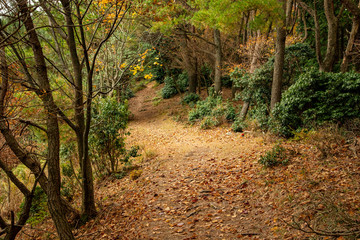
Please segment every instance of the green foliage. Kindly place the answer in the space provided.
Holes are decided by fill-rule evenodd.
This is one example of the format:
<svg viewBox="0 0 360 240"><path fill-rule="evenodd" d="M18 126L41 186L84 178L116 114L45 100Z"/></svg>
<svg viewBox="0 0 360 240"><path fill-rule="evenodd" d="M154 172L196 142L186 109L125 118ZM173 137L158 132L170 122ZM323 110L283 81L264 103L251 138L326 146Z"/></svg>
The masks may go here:
<svg viewBox="0 0 360 240"><path fill-rule="evenodd" d="M115 98L108 97L100 100L94 104L93 113L93 125L90 132L89 142L90 146L90 155L98 173L103 174L110 174L117 171L120 162L128 163L133 154L134 150L126 151L125 144L125 137L129 134L126 130L128 123L129 112L127 102L122 103L118 103Z"/></svg>
<svg viewBox="0 0 360 240"><path fill-rule="evenodd" d="M261 0L245 0L241 1L223 0L214 0L210 1L206 0L194 0L192 6L194 8L199 10L194 13L194 15L191 20L193 24L199 27L205 27L216 28L226 32L234 31L239 25L240 17L242 13L254 8L259 9L261 13L256 15L256 21L252 22L258 27L265 25L266 21L265 18L269 19L270 17L273 22L282 15L281 7L278 1L274 0L265 1Z"/></svg>
<svg viewBox="0 0 360 240"><path fill-rule="evenodd" d="M210 95L209 97L202 101L199 101L194 109L189 112L188 120L191 122L195 122L194 121L203 119L206 116L214 116L216 112L218 114L220 109L219 108L222 104L222 98L219 96L215 97Z"/></svg>
<svg viewBox="0 0 360 240"><path fill-rule="evenodd" d="M266 63L259 68L255 70L253 74L247 74L244 70L237 68L230 74L230 76L236 87L240 88L241 92L236 96L243 101L251 101L249 113L250 118L256 119L262 129L266 129L268 128L270 112L271 88L274 65L274 58L270 58ZM307 67L312 66L316 63L315 54L313 50L308 45L300 43L287 47L285 54L283 89L287 89L298 80L297 79L302 73L306 71Z"/></svg>
<svg viewBox="0 0 360 240"><path fill-rule="evenodd" d="M232 80L230 76L228 75L223 76L221 78L222 86L227 88L231 88L232 86Z"/></svg>
<svg viewBox="0 0 360 240"><path fill-rule="evenodd" d="M179 88L181 92L185 92L187 90L189 83L188 75L184 70L182 73L178 75L176 84L177 83Z"/></svg>
<svg viewBox="0 0 360 240"><path fill-rule="evenodd" d="M236 113L234 108L231 103L227 102L225 104L220 96L214 96L214 94L210 94L205 100L197 102L195 107L189 112L188 117L188 121L192 123L199 121L201 122L200 127L203 129L208 129L212 127L217 126L225 121L225 120L232 121L235 119Z"/></svg>
<svg viewBox="0 0 360 240"><path fill-rule="evenodd" d="M288 89L283 95L281 102L276 107L273 112L273 117L271 122L272 130L281 135L289 137L293 135L293 131L306 126L311 126L314 124L320 124L326 122L343 122L348 119L356 118L360 116L360 74L351 72L343 74L341 73L321 73L316 70L312 70L301 75L295 84Z"/></svg>
<svg viewBox="0 0 360 240"><path fill-rule="evenodd" d="M43 221L49 214L48 215L47 200L47 196L43 189L40 187L36 187L34 193L33 199L32 201L32 205L30 209L30 213L29 218L27 221L27 223L34 225L39 223ZM25 202L21 202L20 209L23 210Z"/></svg>
<svg viewBox="0 0 360 240"><path fill-rule="evenodd" d="M217 117L213 116L207 116L201 121L200 128L203 129L210 129L220 124L219 119L218 121Z"/></svg>
<svg viewBox="0 0 360 240"><path fill-rule="evenodd" d="M61 194L67 198L70 202L72 200L76 190L75 181L75 176L73 166L69 163L65 163L61 164L62 175L64 178L61 185Z"/></svg>
<svg viewBox="0 0 360 240"><path fill-rule="evenodd" d="M171 98L179 92L185 92L188 86L188 76L186 72L183 72L179 74L175 74L171 76L166 76L164 80L165 85L164 86L162 90L162 97L165 99Z"/></svg>
<svg viewBox="0 0 360 240"><path fill-rule="evenodd" d="M226 120L231 121L235 121L236 117L236 111L233 105L229 102L227 102L226 107L225 116Z"/></svg>
<svg viewBox="0 0 360 240"><path fill-rule="evenodd" d="M260 156L260 158L258 162L264 166L265 167L274 167L280 165L284 165L288 163L288 159L286 157L285 151L286 149L279 144L276 144L273 148L264 155Z"/></svg>
<svg viewBox="0 0 360 240"><path fill-rule="evenodd" d="M241 120L237 118L236 120L235 118L235 120L231 127L234 132L241 132L248 126L244 123L245 122Z"/></svg>
<svg viewBox="0 0 360 240"><path fill-rule="evenodd" d="M138 147L140 146L131 146L130 150L127 150L125 156L123 157L122 162L127 163L125 164L130 163L131 159L136 157L140 156L138 152L140 148Z"/></svg>
<svg viewBox="0 0 360 240"><path fill-rule="evenodd" d="M61 143L60 152L61 166L62 180L63 178L61 185L61 194L66 197L71 202L75 193L78 189L76 182L75 170L73 168L72 161L73 161L77 158L75 142L73 141L69 141L62 144Z"/></svg>
<svg viewBox="0 0 360 240"><path fill-rule="evenodd" d="M121 96L121 101L124 101L134 97L135 95L131 88L129 87L124 88L126 89L122 89L120 94Z"/></svg>
<svg viewBox="0 0 360 240"><path fill-rule="evenodd" d="M212 85L212 81L211 76L212 70L210 66L206 64L202 66L200 70L200 74L201 86L210 87Z"/></svg>
<svg viewBox="0 0 360 240"><path fill-rule="evenodd" d="M178 93L175 82L173 78L169 76L166 76L164 80L165 85L164 86L161 93L162 94L162 98L167 99L172 97Z"/></svg>
<svg viewBox="0 0 360 240"><path fill-rule="evenodd" d="M200 99L200 96L198 94L194 93L189 93L187 94L183 97L183 98L181 102L183 103L181 104L188 104L188 105L197 103Z"/></svg>

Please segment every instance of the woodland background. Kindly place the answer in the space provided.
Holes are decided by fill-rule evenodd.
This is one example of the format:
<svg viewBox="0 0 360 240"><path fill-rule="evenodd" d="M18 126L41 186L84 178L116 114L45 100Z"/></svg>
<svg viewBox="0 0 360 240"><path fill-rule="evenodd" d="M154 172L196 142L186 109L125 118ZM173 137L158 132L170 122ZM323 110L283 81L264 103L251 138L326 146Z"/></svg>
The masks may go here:
<svg viewBox="0 0 360 240"><path fill-rule="evenodd" d="M164 1L158 0L62 0L54 1L0 0L0 23L0 149L0 238L71 239L89 237L96 239L232 239L245 237L263 239L292 239L297 237L305 239L357 239L360 235L358 215L360 200L359 196L360 64L360 2L352 0L243 0L187 0ZM169 188L175 197L166 198ZM247 223L251 229L242 229ZM194 182L187 184L188 177Z"/></svg>

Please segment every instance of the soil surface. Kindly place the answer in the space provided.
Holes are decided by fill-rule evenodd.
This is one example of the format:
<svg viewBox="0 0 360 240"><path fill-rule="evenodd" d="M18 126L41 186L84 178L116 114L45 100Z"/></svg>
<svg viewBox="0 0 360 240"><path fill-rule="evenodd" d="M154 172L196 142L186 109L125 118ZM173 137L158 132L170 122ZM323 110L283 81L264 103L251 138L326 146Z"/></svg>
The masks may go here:
<svg viewBox="0 0 360 240"><path fill-rule="evenodd" d="M150 83L147 87L139 92L128 102L132 115L129 127L131 134L127 139L127 147L139 145L141 155L133 162L140 167L134 170L125 178L119 179L112 177L98 182L96 188L96 197L100 216L74 231L77 239L166 239L170 240L207 239L310 239L308 235L289 226L293 216L312 217L320 210L325 209L324 196L328 199L332 196L352 206L360 206L359 176L360 167L358 162L350 161L346 154L328 161L320 160L318 153L313 147L293 144L287 147L292 151L287 151L291 160L287 165L265 169L258 161L260 156L273 147L274 142L259 134L249 132L241 133L233 133L228 125L208 130L201 130L196 124L192 126L182 120L186 107L182 105L180 96L165 100L159 97L160 86ZM56 230L47 228L39 235L38 239L54 238Z"/></svg>

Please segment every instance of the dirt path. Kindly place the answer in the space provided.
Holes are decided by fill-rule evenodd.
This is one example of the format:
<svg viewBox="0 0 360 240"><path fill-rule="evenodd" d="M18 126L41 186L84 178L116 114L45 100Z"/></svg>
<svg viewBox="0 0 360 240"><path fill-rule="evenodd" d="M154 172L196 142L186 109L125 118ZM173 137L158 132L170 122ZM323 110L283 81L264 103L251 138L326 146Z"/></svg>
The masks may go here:
<svg viewBox="0 0 360 240"><path fill-rule="evenodd" d="M269 197L266 193L256 189L257 185L265 185L258 179L261 169L257 163L258 156L268 148L263 146L262 139L231 132L229 128L220 128L213 130L204 130L181 123L175 122L169 115L174 107L181 108L179 97L163 101L157 107L151 101L156 95L156 90L150 85L130 101L130 108L134 115L129 128L131 135L127 143L140 145L144 150L143 173L136 186L143 185L140 194L143 201L140 207L142 211L141 223L135 224L133 230L139 238L148 239L232 239L248 237L255 239L271 239L275 237L271 231L273 216L273 206L262 200Z"/></svg>
<svg viewBox="0 0 360 240"><path fill-rule="evenodd" d="M222 127L210 130L201 130L197 127L175 121L184 110L179 97L159 101L158 92L162 88L151 83L128 102L133 115L129 127L131 134L127 140L127 147L134 145L140 146L142 156L138 157L135 163L141 167L126 177L114 176L96 182L96 202L99 213L97 218L74 230L75 238L80 240L149 239L167 240L212 239L219 240L250 239L320 239L289 227L285 222L290 223L295 215L298 219L313 220L317 215L324 224L320 227L327 227L339 214L325 215L336 206L341 206L342 212L355 219L360 205L360 163L350 150L349 145L333 144L330 158L324 160L315 145L292 142L284 143L290 160L288 164L266 169L258 163L259 156L271 149L273 144L249 133L232 133L228 127ZM56 231L50 219L34 229L30 226L25 227L18 239L56 239ZM131 177L133 173L142 173L139 178Z"/></svg>

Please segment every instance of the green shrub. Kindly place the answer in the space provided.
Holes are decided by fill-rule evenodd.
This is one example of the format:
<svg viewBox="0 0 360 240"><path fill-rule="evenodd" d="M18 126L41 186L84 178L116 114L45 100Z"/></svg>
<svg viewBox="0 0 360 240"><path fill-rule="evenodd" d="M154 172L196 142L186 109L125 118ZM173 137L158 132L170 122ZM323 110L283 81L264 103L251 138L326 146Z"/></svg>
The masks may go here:
<svg viewBox="0 0 360 240"><path fill-rule="evenodd" d="M166 76L164 80L165 85L164 86L161 93L163 99L167 99L170 98L178 93L177 88L176 90L176 85L173 78L169 76Z"/></svg>
<svg viewBox="0 0 360 240"><path fill-rule="evenodd" d="M235 120L231 127L234 132L242 132L247 126L242 120L236 119Z"/></svg>
<svg viewBox="0 0 360 240"><path fill-rule="evenodd" d="M183 72L182 73L178 75L177 80L177 84L179 88L179 89L181 92L185 92L187 89L189 85L189 82L188 75L185 71Z"/></svg>
<svg viewBox="0 0 360 240"><path fill-rule="evenodd" d="M134 97L135 95L133 91L132 91L130 87L126 87L126 88L121 90L121 99L122 101L127 100Z"/></svg>
<svg viewBox="0 0 360 240"><path fill-rule="evenodd" d="M76 146L74 142L75 141L68 141L61 145L60 150L61 168L62 176L63 180L61 186L61 192L63 196L64 196L70 201L72 200L75 193L78 189L77 188L75 172L73 168L72 162L76 159L77 155Z"/></svg>
<svg viewBox="0 0 360 240"><path fill-rule="evenodd" d="M230 76L228 75L223 76L221 78L222 86L227 88L231 88L232 86L232 80Z"/></svg>
<svg viewBox="0 0 360 240"><path fill-rule="evenodd" d="M200 125L200 128L203 129L210 129L214 127L219 125L220 123L216 117L210 116L206 116L202 121Z"/></svg>
<svg viewBox="0 0 360 240"><path fill-rule="evenodd" d="M90 155L98 174L110 174L118 171L119 165L121 163L128 163L130 158L134 156L137 151L133 148L129 151L126 150L125 145L125 137L130 134L126 130L128 123L129 112L127 102L122 103L118 103L115 98L108 97L100 100L94 104L93 113L93 124L91 128L89 140L90 148Z"/></svg>
<svg viewBox="0 0 360 240"><path fill-rule="evenodd" d="M231 121L235 121L236 117L236 111L233 105L229 102L228 101L226 105L225 116L226 120Z"/></svg>
<svg viewBox="0 0 360 240"><path fill-rule="evenodd" d="M210 96L205 99L206 100L200 101L198 101L196 107L189 112L189 116L188 119L190 122L194 122L194 121L203 119L206 116L210 116L214 115L216 110L217 113L219 111L219 107L216 109L217 106L221 106L222 102L222 101L221 97L216 97ZM214 114L213 113L214 110Z"/></svg>
<svg viewBox="0 0 360 240"><path fill-rule="evenodd" d="M188 105L192 103L193 104L197 103L200 99L200 96L198 94L194 93L189 93L187 94L183 97L183 98L181 102L183 103L181 104L188 104Z"/></svg>
<svg viewBox="0 0 360 240"><path fill-rule="evenodd" d="M292 86L283 94L281 102L277 105L273 112L273 116L271 120L271 126L273 131L278 134L288 137L292 136L294 131L305 126L310 127L315 124L321 124L325 122L343 122L348 119L356 118L360 116L360 74L351 72L343 74L341 73L321 73L316 70L312 70L301 75L296 83Z"/></svg>
<svg viewBox="0 0 360 240"><path fill-rule="evenodd" d="M225 120L230 121L234 121L236 117L236 113L235 109L231 103L229 102L224 103L221 96L215 96L211 93L205 100L197 102L195 107L189 112L188 117L188 121L192 123L196 121L201 121L200 127L203 129L207 129L220 124L224 122Z"/></svg>
<svg viewBox="0 0 360 240"><path fill-rule="evenodd" d="M162 98L167 99L172 97L178 93L180 92L184 92L187 90L189 81L188 78L188 74L185 72L178 73L178 71L174 71L172 75L173 76L166 76L164 80L164 87L162 90Z"/></svg>
<svg viewBox="0 0 360 240"><path fill-rule="evenodd" d="M270 112L271 89L274 66L274 57L272 57L264 64L259 68L255 70L253 74L247 74L244 70L237 68L230 74L231 79L236 87L240 89L240 93L235 97L244 101L250 102L250 108L248 114L249 118L256 119L262 129L266 130L268 128ZM298 43L286 48L285 55L283 83L283 89L287 89L298 80L297 79L308 67L316 65L316 60L314 51L306 44Z"/></svg>
<svg viewBox="0 0 360 240"><path fill-rule="evenodd" d="M260 158L258 162L264 166L265 167L274 167L280 165L284 165L288 163L288 159L286 158L285 151L286 149L279 144L276 144L273 148L264 155L260 156Z"/></svg>

